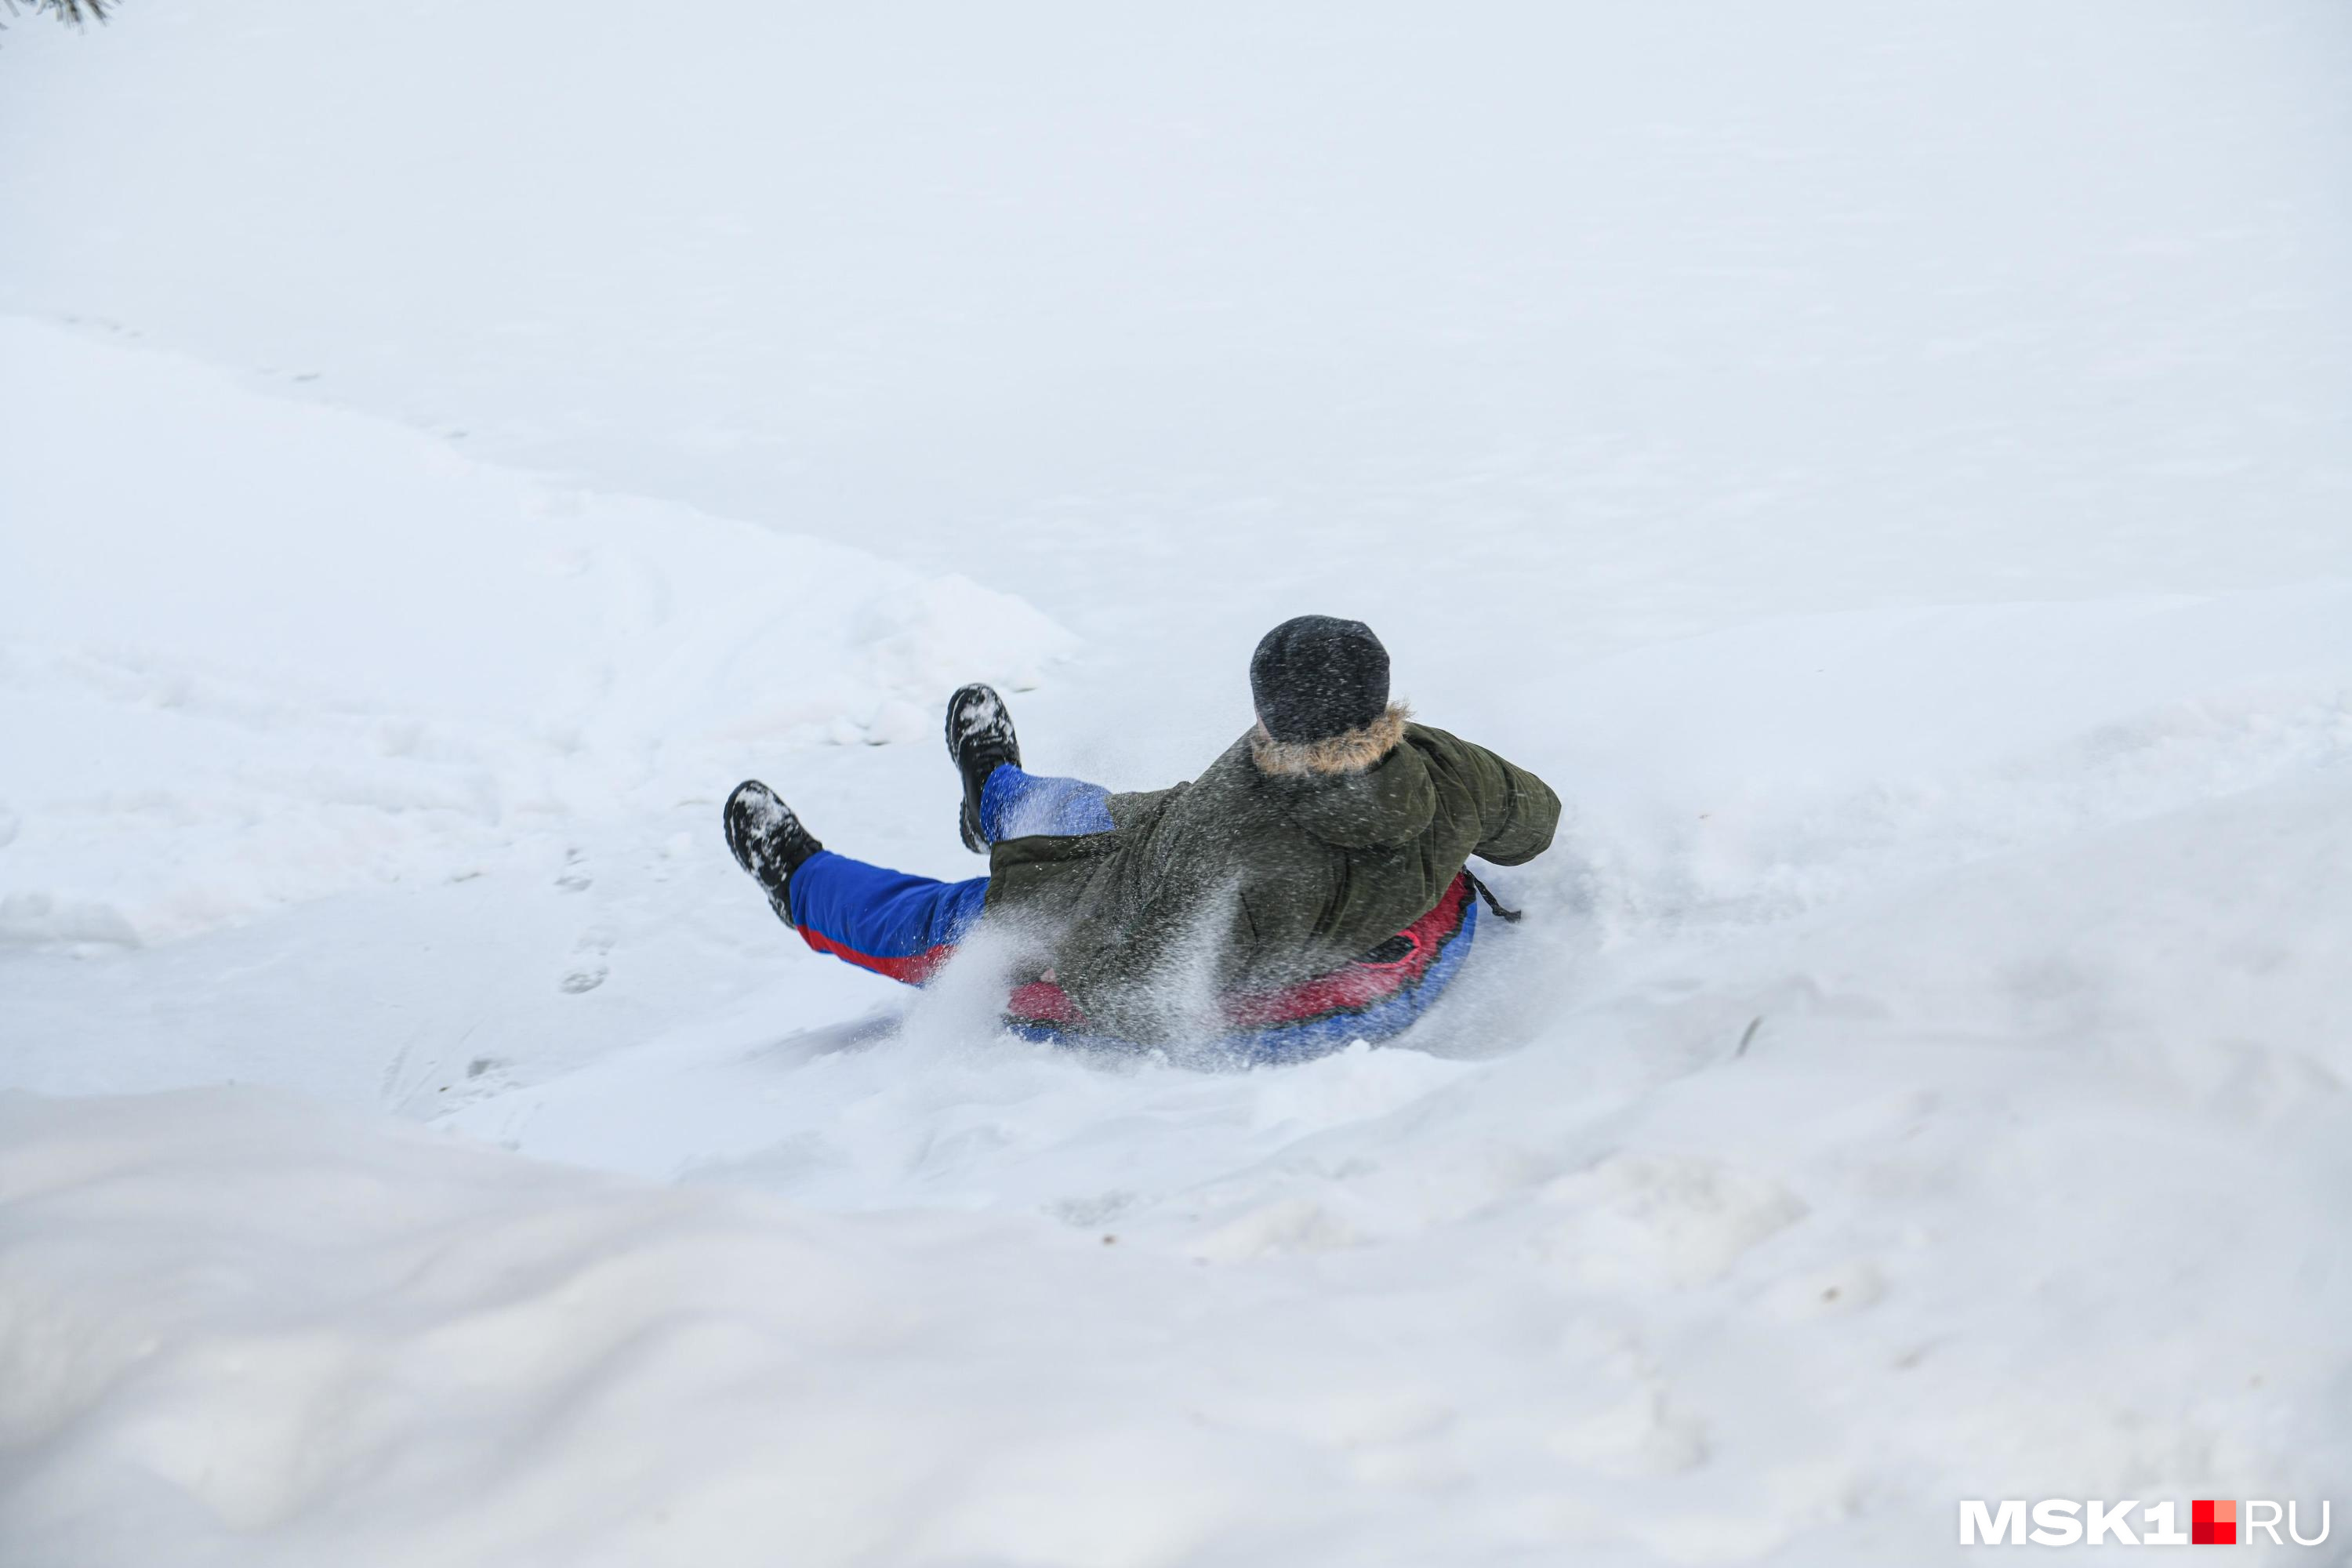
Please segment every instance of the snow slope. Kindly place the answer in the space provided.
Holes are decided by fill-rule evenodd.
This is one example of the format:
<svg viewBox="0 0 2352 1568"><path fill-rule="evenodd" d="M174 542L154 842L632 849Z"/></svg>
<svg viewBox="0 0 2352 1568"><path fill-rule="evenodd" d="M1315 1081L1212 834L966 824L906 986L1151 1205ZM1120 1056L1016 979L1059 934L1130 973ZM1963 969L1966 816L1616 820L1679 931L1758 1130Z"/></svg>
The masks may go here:
<svg viewBox="0 0 2352 1568"><path fill-rule="evenodd" d="M1960 1497L2352 1497L2352 1276L2336 1244L2352 1194L2352 309L2342 13L2153 6L1894 15L1822 5L1707 22L1680 9L1142 20L855 16L724 5L692 31L596 7L358 12L262 0L236 13L143 8L82 39L19 24L0 50L0 130L77 146L0 173L0 1561L40 1564L1912 1563L1946 1556ZM965 678L1007 684L1034 762L1135 787L1181 776L1246 722L1245 654L1272 619L1310 607L1370 618L1421 710L1538 769L1571 805L1557 852L1496 882L1527 908L1406 1046L1244 1075L1076 1059L1002 1037L969 978L913 997L802 949L727 860L717 803L747 773L776 782L833 845L925 873L967 876L935 708Z"/></svg>

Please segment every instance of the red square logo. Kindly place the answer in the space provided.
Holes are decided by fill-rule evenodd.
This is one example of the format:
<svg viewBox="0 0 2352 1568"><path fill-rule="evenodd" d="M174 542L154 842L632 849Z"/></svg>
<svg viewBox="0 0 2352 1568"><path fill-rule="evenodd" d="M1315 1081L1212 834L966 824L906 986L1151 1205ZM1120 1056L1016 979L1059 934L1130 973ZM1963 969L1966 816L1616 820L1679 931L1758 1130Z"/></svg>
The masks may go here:
<svg viewBox="0 0 2352 1568"><path fill-rule="evenodd" d="M2234 1500L2195 1500L2191 1506L2191 1543L2196 1544L2237 1544L2236 1504Z"/></svg>

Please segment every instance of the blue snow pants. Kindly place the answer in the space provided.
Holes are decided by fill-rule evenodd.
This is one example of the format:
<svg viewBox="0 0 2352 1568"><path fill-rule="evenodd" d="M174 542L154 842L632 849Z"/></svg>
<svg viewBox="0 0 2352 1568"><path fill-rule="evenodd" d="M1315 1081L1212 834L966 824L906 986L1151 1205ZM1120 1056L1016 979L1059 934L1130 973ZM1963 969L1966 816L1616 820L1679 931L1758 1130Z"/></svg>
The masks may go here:
<svg viewBox="0 0 2352 1568"><path fill-rule="evenodd" d="M987 877L950 882L898 872L822 849L791 873L789 919L811 947L901 982L920 985L948 957L982 912ZM1042 836L1065 837L1107 831L1113 827L1104 787L1076 779L1034 775L1005 763L992 772L983 787L980 813L982 835L990 845L1006 838Z"/></svg>

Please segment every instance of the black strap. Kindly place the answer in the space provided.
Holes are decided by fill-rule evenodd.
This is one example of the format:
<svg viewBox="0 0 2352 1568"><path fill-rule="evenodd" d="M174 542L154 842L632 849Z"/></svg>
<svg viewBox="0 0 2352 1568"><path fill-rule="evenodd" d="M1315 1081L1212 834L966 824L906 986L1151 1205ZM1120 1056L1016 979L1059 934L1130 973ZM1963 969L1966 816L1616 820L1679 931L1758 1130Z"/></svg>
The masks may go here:
<svg viewBox="0 0 2352 1568"><path fill-rule="evenodd" d="M1464 874L1476 893L1496 916L1508 923L1516 923L1523 919L1523 911L1506 908L1486 885L1465 868Z"/></svg>

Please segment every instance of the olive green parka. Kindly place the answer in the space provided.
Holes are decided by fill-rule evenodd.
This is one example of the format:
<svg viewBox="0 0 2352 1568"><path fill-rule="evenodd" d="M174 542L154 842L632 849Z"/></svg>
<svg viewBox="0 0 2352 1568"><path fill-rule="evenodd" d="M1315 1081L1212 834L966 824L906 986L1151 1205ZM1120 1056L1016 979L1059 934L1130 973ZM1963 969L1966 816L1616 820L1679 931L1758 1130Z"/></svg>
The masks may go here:
<svg viewBox="0 0 2352 1568"><path fill-rule="evenodd" d="M1129 1039L1155 1042L1213 1022L1217 998L1269 991L1335 969L1370 951L1433 907L1472 855L1506 866L1523 864L1549 847L1561 809L1556 794L1536 775L1444 731L1412 722L1394 706L1381 721L1330 742L1285 745L1253 729L1193 781L1166 789L1109 796L1110 830L1082 836L1010 838L992 846L986 908L991 927L1020 933L1032 973L1046 968L1090 1021Z"/></svg>

